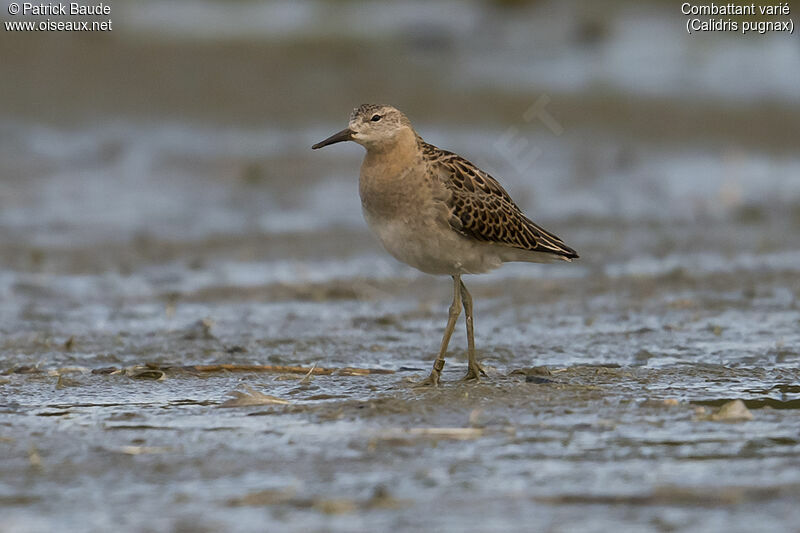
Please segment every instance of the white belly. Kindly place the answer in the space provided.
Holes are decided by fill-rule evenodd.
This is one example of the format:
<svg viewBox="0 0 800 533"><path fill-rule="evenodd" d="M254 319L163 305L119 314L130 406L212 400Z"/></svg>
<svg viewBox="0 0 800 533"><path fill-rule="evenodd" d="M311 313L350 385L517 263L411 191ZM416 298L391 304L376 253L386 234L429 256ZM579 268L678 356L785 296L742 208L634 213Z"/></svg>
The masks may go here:
<svg viewBox="0 0 800 533"><path fill-rule="evenodd" d="M435 216L419 213L417 218L402 219L384 218L371 215L365 208L364 215L368 224L388 252L400 261L426 273L442 275L471 274L483 273L501 266L502 261L493 246L466 238L455 231L445 222Z"/></svg>

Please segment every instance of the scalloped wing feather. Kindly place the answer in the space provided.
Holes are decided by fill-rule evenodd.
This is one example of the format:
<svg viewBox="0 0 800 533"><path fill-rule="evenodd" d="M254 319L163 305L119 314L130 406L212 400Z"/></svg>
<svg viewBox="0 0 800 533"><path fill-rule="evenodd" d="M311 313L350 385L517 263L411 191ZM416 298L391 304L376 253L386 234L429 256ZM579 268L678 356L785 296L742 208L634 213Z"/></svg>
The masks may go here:
<svg viewBox="0 0 800 533"><path fill-rule="evenodd" d="M450 192L447 204L450 210L449 222L452 228L467 236L480 241L504 245L527 251L550 254L569 261L580 256L558 237L539 226L526 217L499 183L491 176L460 156L423 142L423 155L427 161L430 170Z"/></svg>

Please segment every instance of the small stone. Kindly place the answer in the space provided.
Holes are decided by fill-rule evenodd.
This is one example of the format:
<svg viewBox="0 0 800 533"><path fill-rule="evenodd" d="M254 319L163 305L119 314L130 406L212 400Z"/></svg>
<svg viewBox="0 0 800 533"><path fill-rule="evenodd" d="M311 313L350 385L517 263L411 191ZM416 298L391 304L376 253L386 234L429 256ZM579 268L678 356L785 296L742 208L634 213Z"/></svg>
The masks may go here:
<svg viewBox="0 0 800 533"><path fill-rule="evenodd" d="M737 399L723 404L718 411L710 416L710 420L716 421L733 422L738 422L751 420L754 418L752 413L746 406L743 401Z"/></svg>
<svg viewBox="0 0 800 533"><path fill-rule="evenodd" d="M355 512L357 508L355 501L344 499L321 499L313 502L313 507L319 511L330 515L347 514Z"/></svg>
<svg viewBox="0 0 800 533"><path fill-rule="evenodd" d="M43 372L38 368L33 366L20 366L14 369L14 373L21 374L28 374L39 373Z"/></svg>
<svg viewBox="0 0 800 533"><path fill-rule="evenodd" d="M544 384L549 384L556 383L554 380L540 376L536 375L528 375L525 380L527 383Z"/></svg>
<svg viewBox="0 0 800 533"><path fill-rule="evenodd" d="M230 354L241 353L246 353L249 351L244 347L239 345L235 345L226 349L226 353Z"/></svg>
<svg viewBox="0 0 800 533"><path fill-rule="evenodd" d="M126 374L130 377L134 379L162 381L167 377L164 371L141 366L128 369L126 369Z"/></svg>

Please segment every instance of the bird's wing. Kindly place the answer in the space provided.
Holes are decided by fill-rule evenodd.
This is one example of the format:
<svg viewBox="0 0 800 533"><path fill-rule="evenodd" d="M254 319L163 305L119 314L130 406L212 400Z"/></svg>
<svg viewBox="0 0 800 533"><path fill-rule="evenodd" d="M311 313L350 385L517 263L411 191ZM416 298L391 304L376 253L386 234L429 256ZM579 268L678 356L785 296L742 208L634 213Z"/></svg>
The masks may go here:
<svg viewBox="0 0 800 533"><path fill-rule="evenodd" d="M519 249L552 254L568 260L579 257L577 253L569 247L558 237L539 226L526 217L499 183L491 176L460 156L425 143L423 152L430 170L451 193L447 201L451 214L449 221L452 228L467 236L482 241L505 245Z"/></svg>

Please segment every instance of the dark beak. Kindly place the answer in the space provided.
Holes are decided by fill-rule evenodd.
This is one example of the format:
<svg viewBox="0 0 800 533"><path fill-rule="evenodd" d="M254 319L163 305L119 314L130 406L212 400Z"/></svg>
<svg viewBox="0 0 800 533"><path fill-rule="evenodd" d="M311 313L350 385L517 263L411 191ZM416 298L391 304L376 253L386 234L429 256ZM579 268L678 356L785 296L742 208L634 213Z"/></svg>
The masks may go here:
<svg viewBox="0 0 800 533"><path fill-rule="evenodd" d="M340 142L352 140L353 131L348 128L343 130L312 146L312 149L317 149Z"/></svg>

